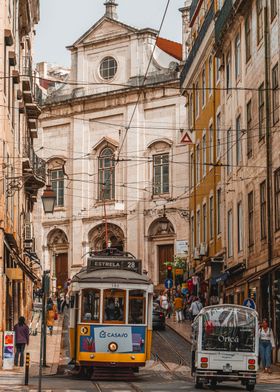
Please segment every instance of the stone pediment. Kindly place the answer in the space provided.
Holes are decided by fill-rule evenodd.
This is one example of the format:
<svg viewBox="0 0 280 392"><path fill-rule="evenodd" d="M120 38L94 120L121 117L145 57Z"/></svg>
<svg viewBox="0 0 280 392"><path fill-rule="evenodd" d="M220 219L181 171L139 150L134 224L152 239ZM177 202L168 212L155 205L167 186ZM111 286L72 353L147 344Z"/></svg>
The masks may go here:
<svg viewBox="0 0 280 392"><path fill-rule="evenodd" d="M133 33L139 30L116 20L107 17L103 17L95 24L84 34L71 46L69 47L70 49L79 46L93 42L98 40L102 38L103 39L107 37L113 38L120 35L125 34Z"/></svg>

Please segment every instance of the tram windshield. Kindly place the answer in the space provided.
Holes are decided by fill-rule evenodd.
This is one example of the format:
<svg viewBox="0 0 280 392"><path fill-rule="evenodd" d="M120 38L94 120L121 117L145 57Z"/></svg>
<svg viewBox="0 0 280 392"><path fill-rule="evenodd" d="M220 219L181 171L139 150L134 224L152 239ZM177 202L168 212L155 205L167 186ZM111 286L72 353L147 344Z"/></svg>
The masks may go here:
<svg viewBox="0 0 280 392"><path fill-rule="evenodd" d="M82 293L82 322L99 322L100 304L100 290L96 289L84 289Z"/></svg>
<svg viewBox="0 0 280 392"><path fill-rule="evenodd" d="M203 334L202 335L202 350L211 351L247 352L255 352L256 317L252 312L237 308L218 307L216 308L210 309L203 314L202 323Z"/></svg>
<svg viewBox="0 0 280 392"><path fill-rule="evenodd" d="M108 290L104 290L104 310L103 308L104 322L107 323L125 323L125 299L126 291L124 290L106 289Z"/></svg>
<svg viewBox="0 0 280 392"><path fill-rule="evenodd" d="M145 292L142 290L130 290L129 293L129 312L128 323L133 324L144 324L145 322Z"/></svg>

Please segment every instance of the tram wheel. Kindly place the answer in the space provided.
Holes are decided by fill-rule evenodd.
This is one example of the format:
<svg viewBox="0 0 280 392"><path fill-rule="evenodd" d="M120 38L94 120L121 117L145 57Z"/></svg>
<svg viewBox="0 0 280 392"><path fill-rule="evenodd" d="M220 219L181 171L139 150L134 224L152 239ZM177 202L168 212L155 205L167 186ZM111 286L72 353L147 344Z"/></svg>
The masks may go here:
<svg viewBox="0 0 280 392"><path fill-rule="evenodd" d="M255 385L253 384L247 384L246 386L246 390L249 391L254 391L255 387Z"/></svg>
<svg viewBox="0 0 280 392"><path fill-rule="evenodd" d="M215 380L211 380L210 385L211 388L214 389L217 387L217 381Z"/></svg>

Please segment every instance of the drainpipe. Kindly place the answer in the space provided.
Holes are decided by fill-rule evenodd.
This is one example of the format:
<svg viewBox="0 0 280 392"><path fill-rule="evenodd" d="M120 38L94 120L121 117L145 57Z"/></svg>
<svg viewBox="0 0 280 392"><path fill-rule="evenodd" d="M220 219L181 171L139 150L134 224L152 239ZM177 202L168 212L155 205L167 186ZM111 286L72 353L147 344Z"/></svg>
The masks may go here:
<svg viewBox="0 0 280 392"><path fill-rule="evenodd" d="M266 0L264 7L264 38L265 64L265 107L266 119L265 123L266 131L265 135L266 143L266 183L267 205L267 242L268 264L269 268L272 264L273 252L273 245L272 230L273 226L272 217L272 204L271 200L272 178L272 152L270 124L270 62L270 35L268 17L269 19L268 11L267 0ZM272 275L269 271L268 278L268 285L267 289L268 299L268 312L269 324L271 325L274 318L273 315L272 286Z"/></svg>

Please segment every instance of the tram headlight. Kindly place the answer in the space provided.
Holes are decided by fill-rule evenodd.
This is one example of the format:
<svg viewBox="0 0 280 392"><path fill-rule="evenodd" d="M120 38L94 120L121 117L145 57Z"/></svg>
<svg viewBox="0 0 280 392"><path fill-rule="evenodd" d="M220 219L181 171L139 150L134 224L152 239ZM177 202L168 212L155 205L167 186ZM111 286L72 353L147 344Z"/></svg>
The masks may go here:
<svg viewBox="0 0 280 392"><path fill-rule="evenodd" d="M118 348L118 344L115 342L111 342L110 344L109 342L108 349L112 352L116 352Z"/></svg>

